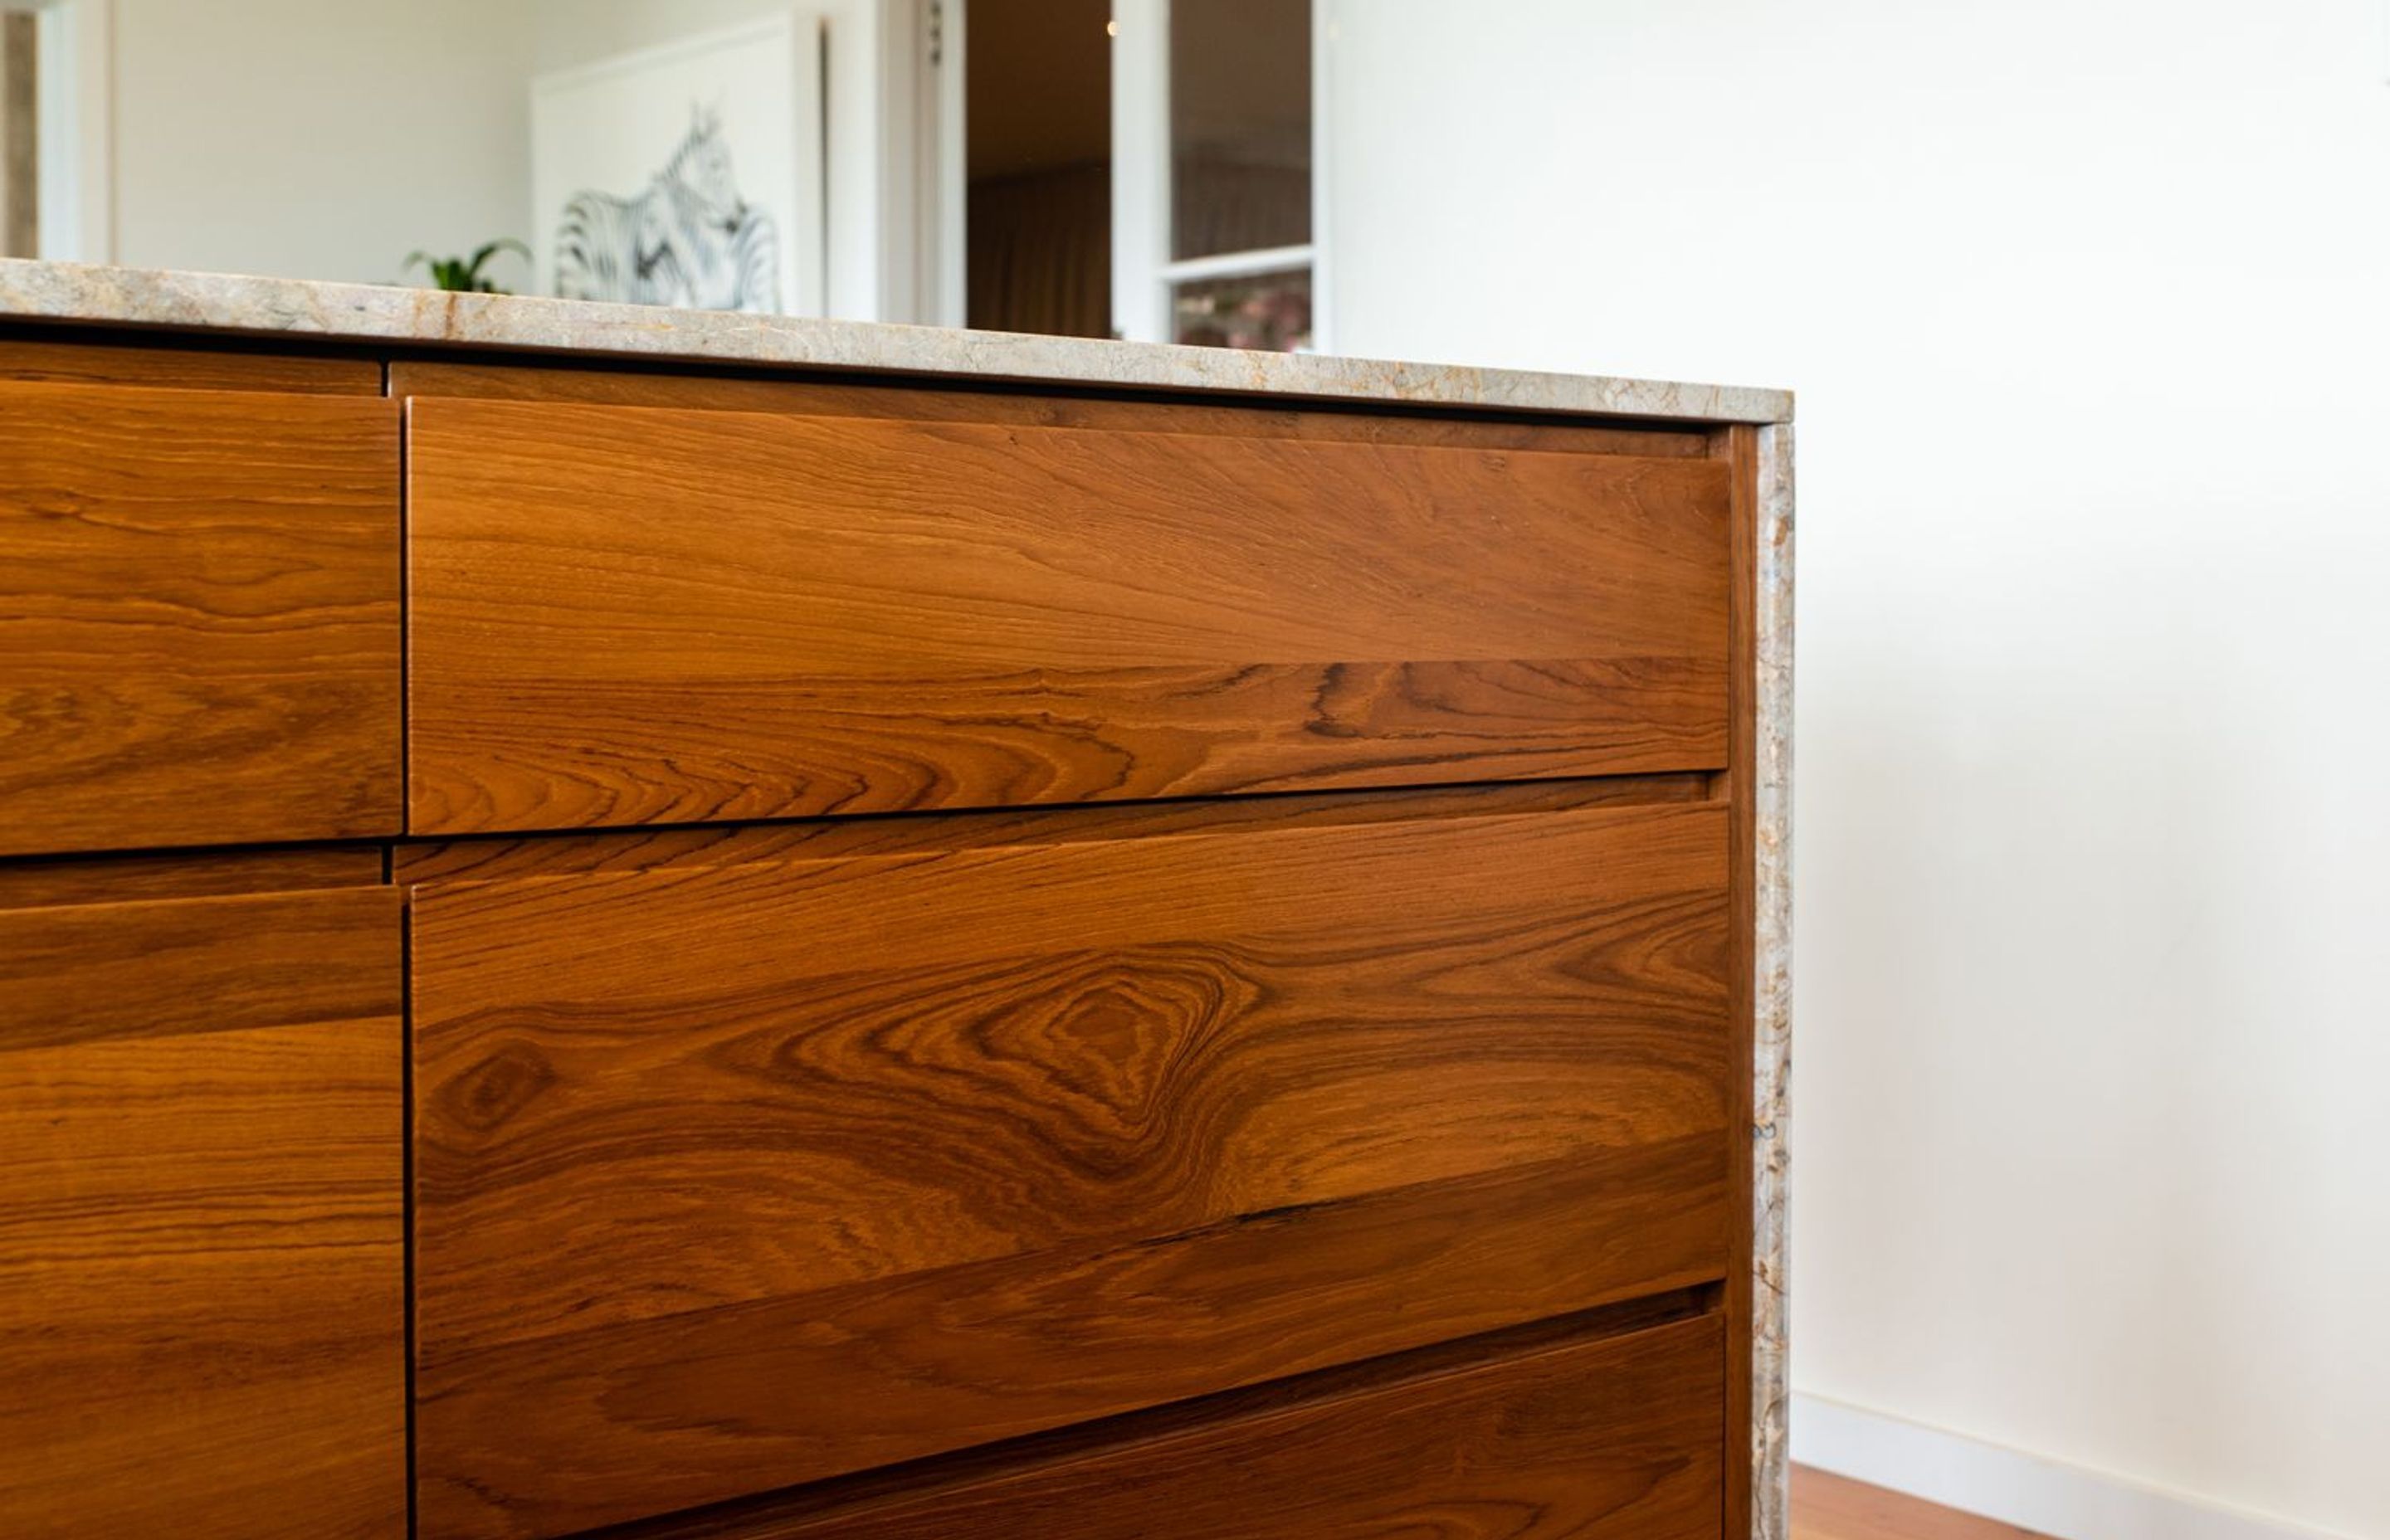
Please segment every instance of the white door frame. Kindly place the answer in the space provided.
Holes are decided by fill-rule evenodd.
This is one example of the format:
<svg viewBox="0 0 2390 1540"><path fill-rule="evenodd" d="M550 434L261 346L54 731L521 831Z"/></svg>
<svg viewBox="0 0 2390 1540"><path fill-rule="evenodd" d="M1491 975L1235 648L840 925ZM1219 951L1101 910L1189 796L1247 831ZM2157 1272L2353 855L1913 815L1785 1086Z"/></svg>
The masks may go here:
<svg viewBox="0 0 2390 1540"><path fill-rule="evenodd" d="M1112 328L1116 336L1140 341L1167 341L1173 334L1170 286L1162 275L1170 259L1172 191L1169 45L1171 0L1112 0L1111 77L1112 263L1111 283Z"/></svg>
<svg viewBox="0 0 2390 1540"><path fill-rule="evenodd" d="M1113 0L1112 75L1112 309L1115 334L1133 340L1165 342L1174 337L1173 289L1180 283L1310 267L1313 291L1313 348L1329 352L1328 237L1330 205L1329 113L1331 50L1336 35L1336 0L1311 0L1312 45L1311 165L1312 239L1308 244L1180 259L1172 256L1172 165L1169 49L1171 0Z"/></svg>
<svg viewBox="0 0 2390 1540"><path fill-rule="evenodd" d="M958 328L967 325L968 166L966 71L968 32L968 0L927 0L934 42L934 90L928 94L931 119L924 136L935 159L936 173L932 182L934 203L924 234L930 270L933 275L929 322L934 325Z"/></svg>
<svg viewBox="0 0 2390 1540"><path fill-rule="evenodd" d="M116 260L116 225L114 195L112 0L30 0L37 13L38 250L42 259L104 263Z"/></svg>
<svg viewBox="0 0 2390 1540"><path fill-rule="evenodd" d="M1330 349L1331 87L1340 0L1312 0L1312 239L1307 245L1176 261L1170 256L1169 0L1111 0L1112 325L1116 335L1135 340L1167 341L1173 335L1172 288L1179 282L1309 265L1312 276L1314 348ZM909 320L958 327L967 322L967 100L968 0L893 0L900 12L891 32L905 37L912 58L910 102L902 107L913 154L894 158L910 168L914 306Z"/></svg>
<svg viewBox="0 0 2390 1540"><path fill-rule="evenodd" d="M1312 87L1311 114L1312 184L1311 259L1313 351L1319 353L1333 353L1332 213L1333 69L1339 40L1342 0L1312 0Z"/></svg>
<svg viewBox="0 0 2390 1540"><path fill-rule="evenodd" d="M881 318L949 328L966 325L967 160L965 81L966 0L886 0L890 58L884 171L891 192L885 202L892 302Z"/></svg>

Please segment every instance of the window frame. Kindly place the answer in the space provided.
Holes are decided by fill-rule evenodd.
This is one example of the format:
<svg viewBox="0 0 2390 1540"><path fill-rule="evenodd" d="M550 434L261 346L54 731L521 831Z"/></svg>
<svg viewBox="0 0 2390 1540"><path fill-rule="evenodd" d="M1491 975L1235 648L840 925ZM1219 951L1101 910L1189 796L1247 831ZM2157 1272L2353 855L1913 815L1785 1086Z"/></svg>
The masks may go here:
<svg viewBox="0 0 2390 1540"><path fill-rule="evenodd" d="M1312 352L1331 352L1330 233L1331 177L1330 121L1336 0L1311 0L1311 240L1307 243L1180 259L1171 257L1173 191L1170 84L1171 0L1112 0L1112 323L1115 335L1133 341L1175 341L1175 291L1183 283L1308 269L1312 294Z"/></svg>

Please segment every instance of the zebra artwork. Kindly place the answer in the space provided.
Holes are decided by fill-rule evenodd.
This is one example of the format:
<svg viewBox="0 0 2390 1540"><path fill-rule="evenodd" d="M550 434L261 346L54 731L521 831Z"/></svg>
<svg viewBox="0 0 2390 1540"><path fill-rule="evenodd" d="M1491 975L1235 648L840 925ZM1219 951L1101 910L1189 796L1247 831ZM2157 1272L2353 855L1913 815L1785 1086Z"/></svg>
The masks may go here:
<svg viewBox="0 0 2390 1540"><path fill-rule="evenodd" d="M555 293L563 297L754 313L780 311L779 233L771 215L740 198L717 113L696 108L689 133L644 192L629 199L585 189L567 203L556 242Z"/></svg>

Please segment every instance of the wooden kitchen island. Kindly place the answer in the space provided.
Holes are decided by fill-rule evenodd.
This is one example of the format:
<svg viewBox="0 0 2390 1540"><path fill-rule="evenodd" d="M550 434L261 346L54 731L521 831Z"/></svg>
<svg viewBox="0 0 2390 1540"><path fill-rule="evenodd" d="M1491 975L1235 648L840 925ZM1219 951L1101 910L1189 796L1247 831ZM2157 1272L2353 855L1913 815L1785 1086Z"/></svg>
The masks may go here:
<svg viewBox="0 0 2390 1540"><path fill-rule="evenodd" d="M1771 392L0 263L0 1531L12 1535L1204 1540L1419 1535L1771 1540L1782 1534L1782 1243L1791 610L1790 399Z"/></svg>

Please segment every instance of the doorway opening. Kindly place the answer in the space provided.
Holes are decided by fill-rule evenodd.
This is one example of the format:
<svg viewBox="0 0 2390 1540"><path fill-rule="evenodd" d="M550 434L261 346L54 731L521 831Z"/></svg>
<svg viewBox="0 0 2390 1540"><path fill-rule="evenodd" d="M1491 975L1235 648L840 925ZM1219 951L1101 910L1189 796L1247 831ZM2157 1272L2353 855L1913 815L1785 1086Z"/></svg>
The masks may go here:
<svg viewBox="0 0 2390 1540"><path fill-rule="evenodd" d="M1081 337L1111 336L1111 0L970 0L965 88L967 160L965 281L967 324L975 328Z"/></svg>

